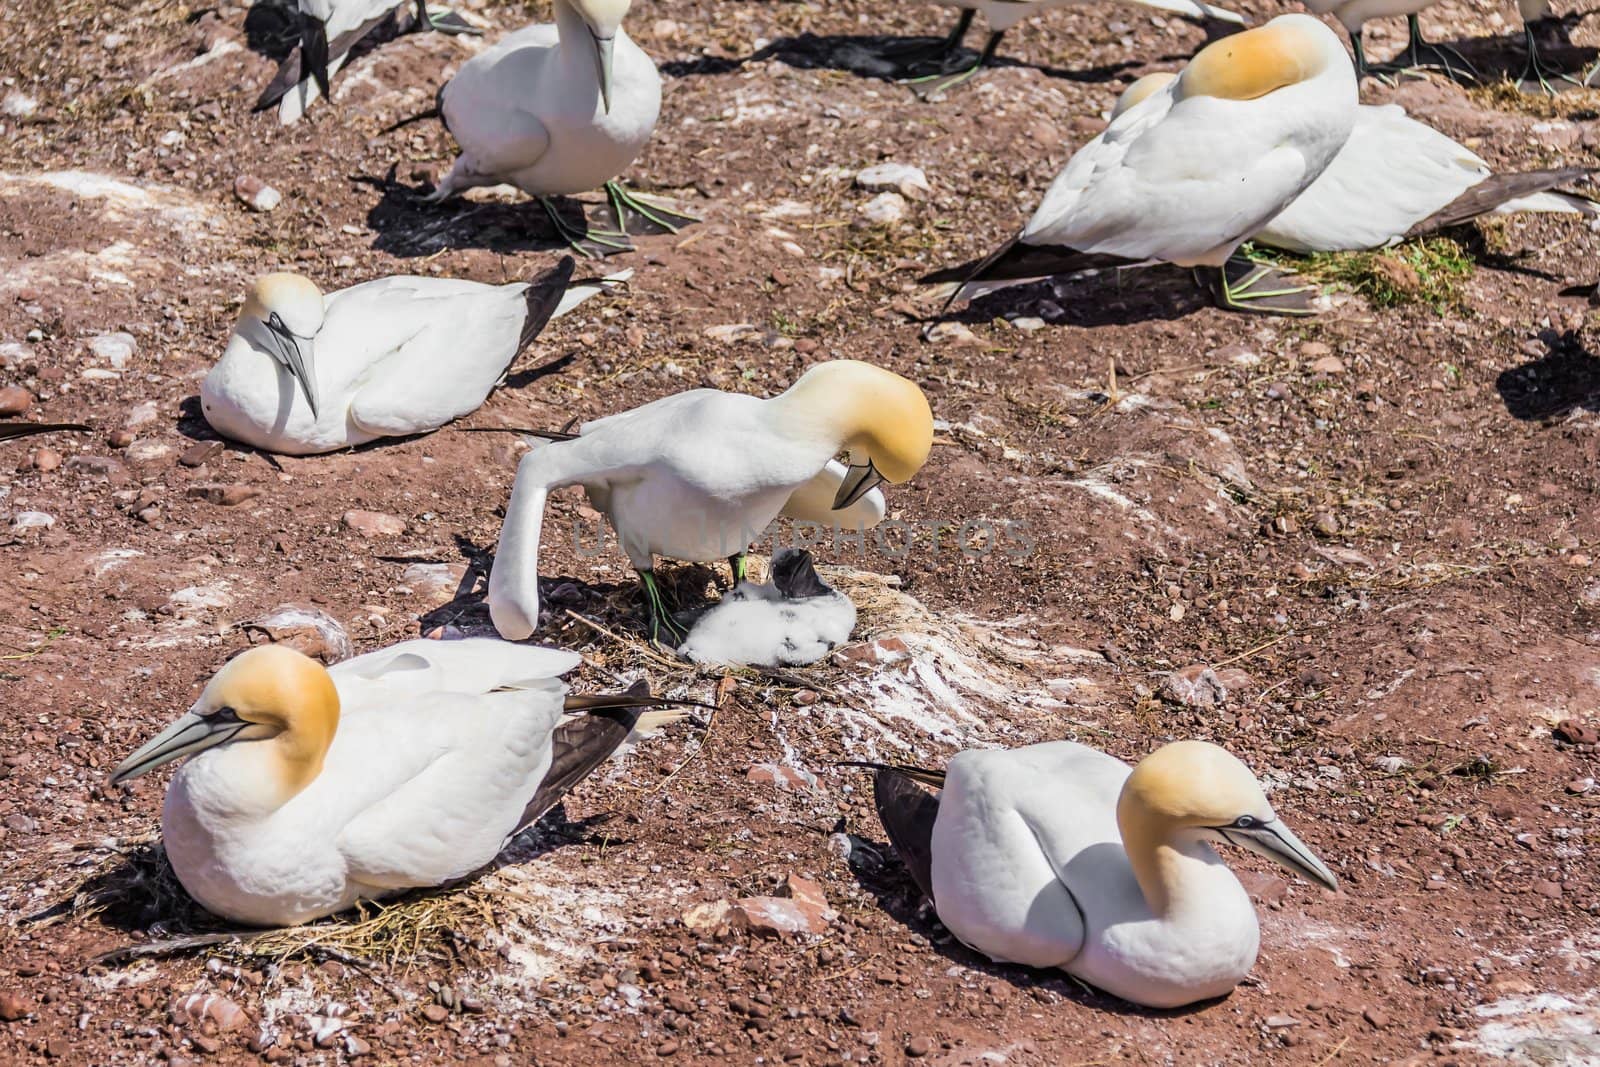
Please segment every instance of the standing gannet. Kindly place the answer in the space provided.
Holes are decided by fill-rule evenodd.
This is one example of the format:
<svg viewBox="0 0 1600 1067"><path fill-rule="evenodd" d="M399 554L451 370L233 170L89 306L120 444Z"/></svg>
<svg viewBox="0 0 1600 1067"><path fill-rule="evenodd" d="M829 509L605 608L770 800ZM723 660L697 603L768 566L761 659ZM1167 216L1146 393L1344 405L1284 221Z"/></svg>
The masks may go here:
<svg viewBox="0 0 1600 1067"><path fill-rule="evenodd" d="M555 23L528 25L468 61L441 91L439 109L443 121L460 146L460 156L430 199L436 201L477 186L509 183L538 199L563 240L582 253L596 257L631 248L627 228L629 211L671 233L693 219L631 195L614 179L634 161L651 136L660 110L661 80L653 61L628 37L621 24L631 0L553 0ZM579 232L563 219L549 198L576 194L603 187L607 191L619 232Z"/></svg>
<svg viewBox="0 0 1600 1067"><path fill-rule="evenodd" d="M530 283L499 285L431 277L393 276L324 295L313 281L295 274L269 274L255 283L223 355L201 384L202 411L210 425L223 435L271 452L294 455L322 453L385 437L426 433L477 409L517 355L535 339L546 324L609 285L626 280L629 271L591 284L569 285L574 261L568 258Z"/></svg>
<svg viewBox="0 0 1600 1067"><path fill-rule="evenodd" d="M640 707L673 702L634 693L570 697L560 675L580 665L578 654L484 639L454 641L412 640L326 668L286 646L266 645L242 653L217 672L191 710L127 758L111 776L115 785L187 756L169 785L162 813L162 840L175 873L193 899L218 916L253 925L291 925L340 911L359 901L456 881L490 862L510 837L530 825L613 752L635 725ZM561 723L565 710L601 712Z"/></svg>
<svg viewBox="0 0 1600 1067"><path fill-rule="evenodd" d="M1315 14L1332 14L1344 27L1350 36L1358 79L1380 70L1417 70L1427 65L1423 57L1429 57L1454 81L1456 68L1460 67L1475 81L1477 76L1473 66L1456 50L1448 46L1428 42L1422 36L1418 14L1440 0L1306 0L1306 6ZM1404 14L1408 20L1408 45L1404 54L1407 64L1402 67L1398 61L1375 68L1366 61L1362 36L1364 23L1375 18L1393 17Z"/></svg>
<svg viewBox="0 0 1600 1067"><path fill-rule="evenodd" d="M956 53L965 38L976 13L982 12L990 31L984 47L976 61L969 66L912 79L921 95L932 98L966 81L992 62L1004 34L1022 20L1055 9L1089 2L1089 0L930 0L938 6L960 8L961 15L949 35L938 44L898 50L898 58L905 63L936 61L941 65ZM1241 25L1247 20L1234 12L1196 0L1120 0L1127 4L1172 12L1198 19L1211 19Z"/></svg>
<svg viewBox="0 0 1600 1067"><path fill-rule="evenodd" d="M946 773L876 766L875 800L889 838L945 926L967 946L997 962L1059 969L1132 1003L1168 1009L1227 994L1248 973L1257 956L1260 929L1248 894L1211 846L1221 842L1248 849L1333 890L1337 879L1278 818L1249 768L1219 746L1194 740L1167 743L1132 768L1105 753L1063 740L1010 750L970 750L953 756ZM932 795L915 782L940 789Z"/></svg>
<svg viewBox="0 0 1600 1067"><path fill-rule="evenodd" d="M297 0L300 25L300 45L286 57L273 80L256 101L255 111L278 104L280 124L287 125L297 121L317 98L330 96L330 77L344 66L352 50L390 16L412 5L413 0ZM452 14L431 15L424 0L415 0L415 13L409 24L412 31L432 30L453 35L482 33Z"/></svg>
<svg viewBox="0 0 1600 1067"><path fill-rule="evenodd" d="M1070 159L1019 236L978 262L929 274L925 282L1019 280L1100 267L1167 261L1181 266L1218 268L1217 300L1224 308L1309 313L1303 304L1250 304L1296 294L1276 287L1263 266L1236 283L1224 267L1235 249L1311 184L1330 163L1351 132L1357 108L1357 82L1349 58L1334 32L1310 15L1291 14L1209 44L1170 82L1121 115Z"/></svg>
<svg viewBox="0 0 1600 1067"><path fill-rule="evenodd" d="M1374 249L1433 232L1487 214L1534 212L1574 213L1592 217L1600 213L1600 206L1586 197L1555 191L1555 187L1591 176L1593 168L1573 168L1495 175L1480 157L1443 134L1408 116L1400 105L1361 105L1349 139L1320 177L1253 237L1254 242L1300 253ZM1143 76L1124 91L1112 113L1114 119L1177 77L1169 72Z"/></svg>
<svg viewBox="0 0 1600 1067"><path fill-rule="evenodd" d="M709 389L692 390L582 425L579 435L535 448L521 460L490 575L488 601L497 631L513 641L527 638L537 627L539 604L537 565L544 506L551 489L582 484L592 505L607 517L643 585L651 640L666 630L676 644L684 635L666 607L654 576L655 555L700 563L730 558L736 581L742 578L742 554L779 515L854 530L874 527L886 514L879 483L904 483L922 467L932 449L933 421L927 398L911 380L861 361L839 360L814 365L782 395L767 399ZM848 468L833 457L848 452Z"/></svg>

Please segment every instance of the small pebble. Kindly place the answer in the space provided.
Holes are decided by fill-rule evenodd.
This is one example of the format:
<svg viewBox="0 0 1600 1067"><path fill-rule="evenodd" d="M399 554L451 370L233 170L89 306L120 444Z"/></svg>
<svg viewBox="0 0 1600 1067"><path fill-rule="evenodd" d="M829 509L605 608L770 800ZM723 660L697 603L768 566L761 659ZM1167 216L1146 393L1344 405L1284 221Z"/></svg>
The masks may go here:
<svg viewBox="0 0 1600 1067"><path fill-rule="evenodd" d="M28 390L18 386L9 386L0 389L0 416L8 417L21 415L27 412L32 405L34 398Z"/></svg>
<svg viewBox="0 0 1600 1067"><path fill-rule="evenodd" d="M282 195L278 190L251 175L240 175L235 182L234 189L236 197L253 210L259 212L271 212L281 203Z"/></svg>

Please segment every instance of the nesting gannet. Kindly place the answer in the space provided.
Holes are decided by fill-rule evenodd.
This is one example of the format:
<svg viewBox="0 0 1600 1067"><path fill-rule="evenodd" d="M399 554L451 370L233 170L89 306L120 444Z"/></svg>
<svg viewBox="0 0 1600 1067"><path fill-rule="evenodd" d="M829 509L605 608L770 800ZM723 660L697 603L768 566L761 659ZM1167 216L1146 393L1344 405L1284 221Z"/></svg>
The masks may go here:
<svg viewBox="0 0 1600 1067"><path fill-rule="evenodd" d="M116 784L188 756L169 785L162 813L162 838L172 867L187 891L210 912L254 925L290 925L339 911L354 903L459 880L491 861L510 837L531 824L612 753L635 725L640 706L674 703L638 693L571 697L559 676L582 662L574 653L484 639L455 641L411 640L328 668L285 646L260 646L236 656L210 681L191 710L127 758L111 776ZM589 713L563 722L566 710Z"/></svg>
<svg viewBox="0 0 1600 1067"><path fill-rule="evenodd" d="M1435 231L1486 214L1537 212L1576 213L1592 217L1600 213L1600 206L1586 197L1557 191L1555 187L1591 176L1593 168L1573 168L1495 175L1483 160L1461 144L1407 115L1400 105L1360 106L1351 134L1331 164L1309 187L1253 237L1254 242L1300 253L1374 249ZM1112 119L1137 104L1177 76L1157 72L1135 81L1120 97Z"/></svg>
<svg viewBox="0 0 1600 1067"><path fill-rule="evenodd" d="M299 0L300 44L283 61L276 75L255 103L256 111L279 105L279 122L285 126L298 120L317 98L330 96L330 78L341 69L353 49L392 15L398 17L413 6L413 0ZM401 28L413 31L434 30L445 34L481 34L452 13L430 14L425 0L414 0L415 12Z"/></svg>
<svg viewBox="0 0 1600 1067"><path fill-rule="evenodd" d="M1306 0L1306 6L1315 14L1332 14L1344 27L1350 36L1358 79L1379 70L1416 70L1428 65L1428 59L1454 80L1458 67L1476 80L1476 72L1470 63L1456 50L1448 46L1427 42L1422 35L1418 13L1435 4L1440 0ZM1402 66L1399 61L1380 67L1371 66L1365 57L1363 41L1363 25L1370 19L1405 15L1408 20L1408 45L1403 55L1407 62Z"/></svg>
<svg viewBox="0 0 1600 1067"><path fill-rule="evenodd" d="M202 410L208 422L223 435L271 452L296 455L321 453L385 437L429 432L478 408L513 360L549 322L608 286L627 279L628 271L594 283L570 285L574 261L566 256L559 265L530 282L499 285L431 277L393 276L324 295L312 281L296 274L270 274L256 282L223 355L201 384Z"/></svg>
<svg viewBox="0 0 1600 1067"><path fill-rule="evenodd" d="M825 584L817 574L809 551L790 547L779 550L772 556L770 585L741 580L719 603L696 618L678 652L696 663L749 666L804 666L814 663L848 639L858 616L852 600Z"/></svg>
<svg viewBox="0 0 1600 1067"><path fill-rule="evenodd" d="M1235 249L1311 184L1330 163L1351 132L1358 104L1353 66L1335 34L1311 15L1291 14L1209 44L1170 82L1124 113L1070 159L1019 236L980 261L928 275L927 282L1019 280L1100 267L1165 261L1183 266L1219 268L1218 303L1234 310L1307 311L1302 307L1265 304L1286 294L1259 269L1237 283L1224 268Z"/></svg>
<svg viewBox="0 0 1600 1067"><path fill-rule="evenodd" d="M503 637L523 640L537 627L539 605L537 563L547 493L562 486L582 484L592 505L608 518L642 583L652 641L667 632L675 644L685 636L666 608L652 570L656 554L697 563L730 558L736 579L742 577L742 556L779 515L846 529L869 529L882 519L886 507L876 485L908 481L926 461L932 446L933 423L928 400L914 382L861 361L841 360L814 365L784 393L769 400L710 389L688 391L582 425L579 435L537 447L520 461L487 591L493 622ZM849 455L849 468L832 458L844 451Z"/></svg>
<svg viewBox="0 0 1600 1067"><path fill-rule="evenodd" d="M931 48L923 46L898 51L902 62L935 61L943 65L960 47L977 12L982 12L990 32L982 51L975 63L954 71L945 71L913 79L923 96L933 97L969 79L992 61L1004 34L1022 20L1058 8L1089 2L1089 0L931 0L939 6L960 8L961 14L956 25L945 39ZM1210 19L1243 25L1246 19L1234 12L1196 0L1121 0L1131 5L1172 12L1198 19Z"/></svg>
<svg viewBox="0 0 1600 1067"><path fill-rule="evenodd" d="M662 83L654 63L628 36L621 25L631 0L553 0L555 23L527 25L468 61L441 91L439 108L443 122L461 147L458 159L430 199L438 201L475 186L509 183L538 199L561 237L578 250L593 257L633 247L627 239L629 212L670 233L693 219L631 195L614 179L631 164L648 141L658 118ZM603 187L607 192L620 232L580 232L563 219L549 198L576 194Z"/></svg>
<svg viewBox="0 0 1600 1067"><path fill-rule="evenodd" d="M1211 845L1225 843L1248 849L1332 890L1337 879L1278 817L1248 768L1225 750L1206 742L1182 741L1164 745L1134 767L1080 743L1061 741L1008 750L970 750L955 755L944 773L875 765L875 803L892 843L945 926L966 945L991 959L1039 968L1059 968L1124 1000L1154 1008L1171 1008L1226 994L1245 976L1256 960L1260 933L1250 897Z"/></svg>

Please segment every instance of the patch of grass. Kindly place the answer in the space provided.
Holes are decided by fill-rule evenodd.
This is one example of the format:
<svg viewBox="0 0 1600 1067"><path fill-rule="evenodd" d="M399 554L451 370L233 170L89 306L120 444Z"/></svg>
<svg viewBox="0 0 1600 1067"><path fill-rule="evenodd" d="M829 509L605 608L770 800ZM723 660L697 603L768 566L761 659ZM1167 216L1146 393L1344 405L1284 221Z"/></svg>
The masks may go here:
<svg viewBox="0 0 1600 1067"><path fill-rule="evenodd" d="M1319 281L1341 284L1363 295L1376 307L1392 307L1419 303L1439 312L1463 307L1462 283L1475 272L1476 263L1459 243L1448 237L1436 236L1402 243L1383 250L1364 252L1319 253L1304 259L1300 273Z"/></svg>
<svg viewBox="0 0 1600 1067"><path fill-rule="evenodd" d="M1553 98L1541 93L1524 93L1508 78L1495 83L1469 89L1467 94L1475 103L1493 110L1516 112L1540 118L1552 119L1591 120L1600 115L1600 90L1575 87L1565 89Z"/></svg>

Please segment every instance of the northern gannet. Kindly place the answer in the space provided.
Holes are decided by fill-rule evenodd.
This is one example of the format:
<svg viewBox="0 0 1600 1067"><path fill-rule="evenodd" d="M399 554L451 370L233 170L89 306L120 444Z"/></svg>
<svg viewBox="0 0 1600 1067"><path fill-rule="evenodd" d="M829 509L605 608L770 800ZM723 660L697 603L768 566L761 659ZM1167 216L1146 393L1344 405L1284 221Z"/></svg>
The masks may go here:
<svg viewBox="0 0 1600 1067"><path fill-rule="evenodd" d="M348 908L356 902L460 880L490 862L510 837L530 825L614 751L636 723L640 706L674 703L637 693L571 697L559 676L582 662L578 654L484 639L456 641L412 640L328 667L284 646L266 645L243 652L216 673L190 711L128 757L111 776L115 785L187 756L167 789L162 815L162 839L174 871L191 896L213 914L245 924L268 926L296 924ZM562 724L565 711L588 713Z"/></svg>
<svg viewBox="0 0 1600 1067"><path fill-rule="evenodd" d="M1529 211L1583 214L1592 218L1600 213L1600 206L1586 197L1555 191L1558 186L1592 176L1593 168L1571 168L1495 175L1484 160L1459 143L1407 115L1401 106L1361 105L1349 138L1324 173L1253 237L1254 242L1299 253L1366 250L1387 246L1406 238L1424 235L1484 214L1510 214ZM1157 72L1135 81L1118 100L1113 119L1177 77Z"/></svg>
<svg viewBox="0 0 1600 1067"><path fill-rule="evenodd" d="M1455 79L1455 68L1460 67L1475 80L1477 76L1473 67L1458 51L1451 47L1428 42L1422 36L1418 13L1436 4L1440 0L1306 0L1307 8L1317 14L1331 14L1346 28L1351 41L1358 79L1379 70L1416 70L1425 66L1424 57L1430 57L1450 78ZM1370 65L1366 60L1362 36L1364 23L1375 18L1393 17L1404 14L1408 20L1407 66L1401 68L1397 62L1377 67Z"/></svg>
<svg viewBox="0 0 1600 1067"><path fill-rule="evenodd" d="M675 643L684 636L665 605L654 577L655 555L702 563L729 558L738 581L745 551L779 515L846 529L868 529L884 518L885 502L876 485L905 482L922 467L932 447L933 421L927 398L913 381L864 362L841 360L814 365L780 396L767 399L709 389L692 390L582 425L579 435L537 447L521 460L503 525L487 594L493 621L501 636L520 641L536 630L539 606L537 564L547 493L563 486L582 484L593 506L606 516L642 582L651 640L666 631ZM848 452L848 468L833 458Z"/></svg>
<svg viewBox="0 0 1600 1067"><path fill-rule="evenodd" d="M299 119L317 98L330 96L330 77L342 67L355 47L390 17L413 5L413 0L297 0L300 25L300 45L285 58L275 77L257 100L255 111L278 105L280 123L287 125ZM414 0L415 14L407 23L411 31L433 30L448 34L482 34L453 14L431 15L424 0Z"/></svg>
<svg viewBox="0 0 1600 1067"><path fill-rule="evenodd" d="M1165 261L1183 266L1219 268L1218 303L1234 310L1265 310L1269 305L1251 306L1287 294L1263 285L1265 267L1236 283L1224 267L1236 248L1276 215L1322 173L1348 138L1357 112L1357 87L1352 65L1336 34L1310 15L1290 14L1207 45L1174 80L1125 112L1070 159L1019 236L980 261L933 273L922 281L963 283L1034 278L1094 268ZM1307 308L1281 305L1270 309L1304 313Z"/></svg>
<svg viewBox="0 0 1600 1067"><path fill-rule="evenodd" d="M770 585L742 580L714 606L696 618L678 652L689 660L703 664L749 666L803 666L813 664L850 637L858 614L851 599L825 584L815 570L810 552L786 546L772 555Z"/></svg>
<svg viewBox="0 0 1600 1067"><path fill-rule="evenodd" d="M991 63L1005 32L1024 19L1055 9L1089 2L1089 0L931 0L939 6L960 8L961 16L949 35L934 47L919 46L899 51L902 62L933 61L943 63L958 51L977 12L983 13L990 32L980 56L971 66L912 79L920 85L919 93L926 97L933 97L971 78L981 69ZM1210 19L1242 25L1246 20L1234 12L1205 3L1201 0L1121 0L1127 4L1172 12L1198 19Z"/></svg>
<svg viewBox="0 0 1600 1067"><path fill-rule="evenodd" d="M509 183L538 199L562 238L583 254L595 256L629 249L627 226L630 211L650 225L672 232L693 219L631 195L614 179L633 162L650 138L660 111L661 81L654 63L621 28L631 0L553 0L555 23L525 26L468 61L440 92L440 117L461 148L457 161L430 198L435 202L472 187ZM580 232L563 219L549 198L576 194L603 187L607 191L619 230Z"/></svg>
<svg viewBox="0 0 1600 1067"><path fill-rule="evenodd" d="M204 380L200 392L204 417L220 434L268 451L296 456L326 452L386 437L426 433L477 409L514 359L550 321L611 284L625 280L630 271L590 284L570 285L574 261L568 258L531 282L500 285L431 277L392 276L324 295L312 281L298 274L269 274L255 283L223 355Z"/></svg>
<svg viewBox="0 0 1600 1067"><path fill-rule="evenodd" d="M892 843L943 923L964 944L995 961L1059 969L1124 1000L1154 1008L1171 1008L1226 994L1248 973L1257 956L1260 928L1249 896L1212 846L1224 843L1248 849L1333 890L1336 878L1280 820L1246 765L1210 742L1182 741L1163 745L1133 768L1112 756L1073 742L1059 741L1010 750L968 750L953 757L944 773L875 765L875 803Z"/></svg>

